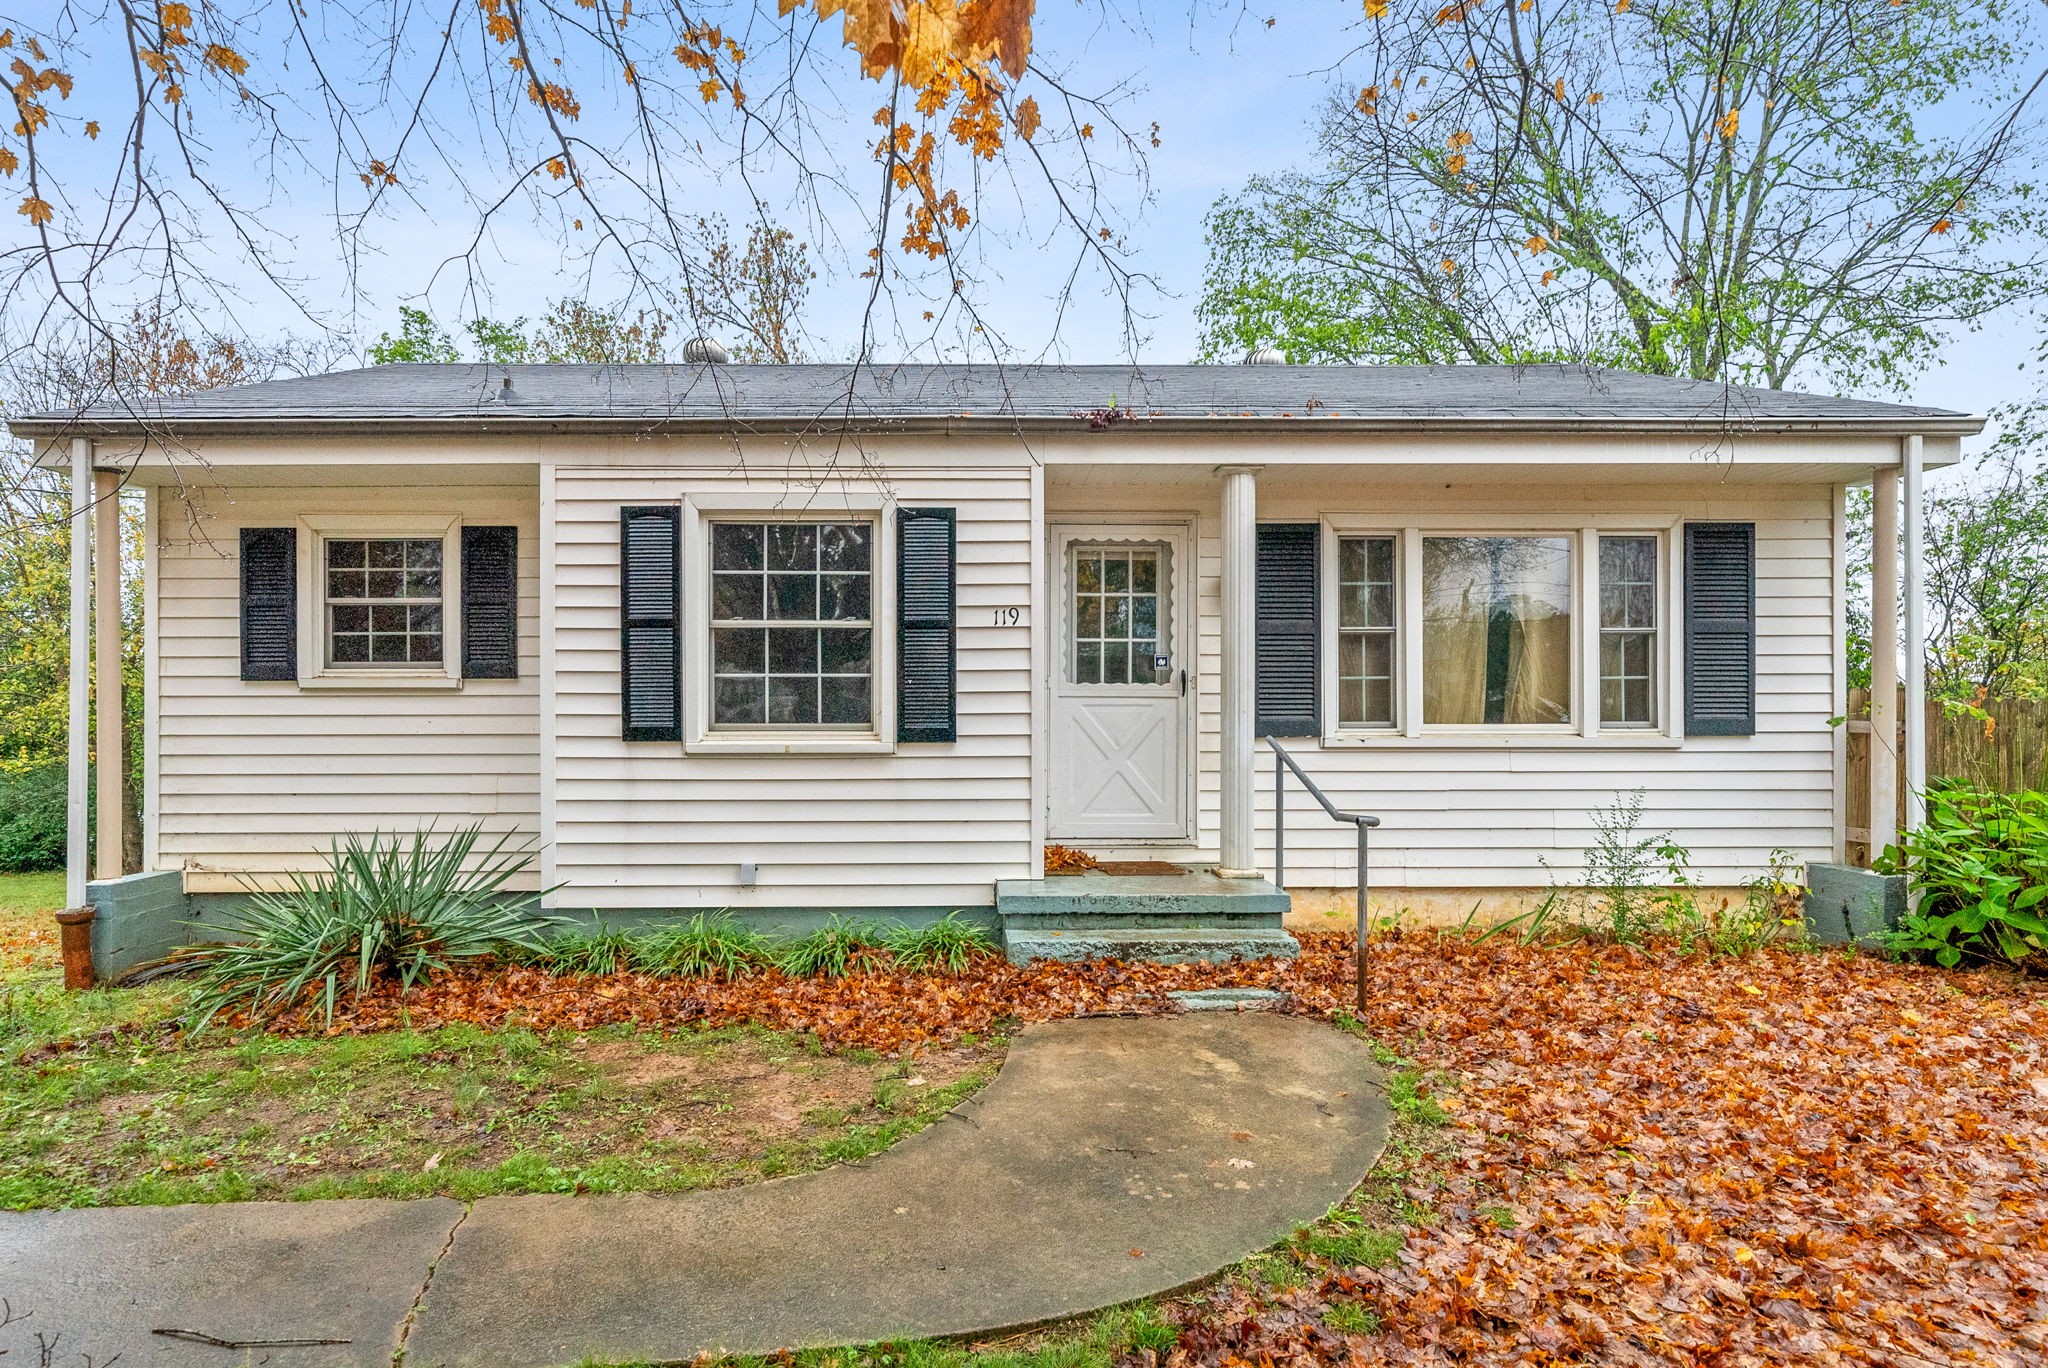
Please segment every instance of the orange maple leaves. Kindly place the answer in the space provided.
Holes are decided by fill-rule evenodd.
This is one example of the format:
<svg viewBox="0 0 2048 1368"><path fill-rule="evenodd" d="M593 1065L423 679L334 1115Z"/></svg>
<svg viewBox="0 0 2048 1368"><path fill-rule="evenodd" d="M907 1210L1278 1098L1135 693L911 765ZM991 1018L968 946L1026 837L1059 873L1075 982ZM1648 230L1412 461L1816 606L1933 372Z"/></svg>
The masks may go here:
<svg viewBox="0 0 2048 1368"><path fill-rule="evenodd" d="M858 53L865 75L878 78L892 72L917 91L947 77L954 65L996 65L1015 81L1024 75L1031 51L1034 0L809 0L822 19L842 14L844 41ZM781 13L787 15L806 0L778 0Z"/></svg>

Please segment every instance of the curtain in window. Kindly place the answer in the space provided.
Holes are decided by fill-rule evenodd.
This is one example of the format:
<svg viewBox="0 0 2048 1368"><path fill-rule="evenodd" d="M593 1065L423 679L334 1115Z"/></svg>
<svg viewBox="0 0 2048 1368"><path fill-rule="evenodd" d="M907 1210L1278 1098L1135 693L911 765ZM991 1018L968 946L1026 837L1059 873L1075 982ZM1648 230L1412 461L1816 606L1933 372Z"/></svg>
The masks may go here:
<svg viewBox="0 0 2048 1368"><path fill-rule="evenodd" d="M1571 685L1571 543L1562 537L1428 537L1423 546L1423 658L1425 723L1452 725L1537 725L1569 722Z"/></svg>

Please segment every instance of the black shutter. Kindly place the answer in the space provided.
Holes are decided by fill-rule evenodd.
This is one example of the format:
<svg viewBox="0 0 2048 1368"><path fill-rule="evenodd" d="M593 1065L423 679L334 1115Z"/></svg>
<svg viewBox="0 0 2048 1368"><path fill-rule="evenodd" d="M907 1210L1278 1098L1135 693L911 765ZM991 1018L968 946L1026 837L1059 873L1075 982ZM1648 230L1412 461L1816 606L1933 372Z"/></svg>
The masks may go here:
<svg viewBox="0 0 2048 1368"><path fill-rule="evenodd" d="M1256 528L1256 598L1255 735L1291 737L1320 736L1318 635L1319 631L1319 525L1314 523L1261 523Z"/></svg>
<svg viewBox="0 0 2048 1368"><path fill-rule="evenodd" d="M470 679L517 679L518 672L518 529L513 526L463 526L461 544L462 677Z"/></svg>
<svg viewBox="0 0 2048 1368"><path fill-rule="evenodd" d="M1685 606L1686 734L1690 736L1747 736L1755 733L1755 525L1751 523L1687 523L1685 529Z"/></svg>
<svg viewBox="0 0 2048 1368"><path fill-rule="evenodd" d="M904 742L951 742L957 740L955 603L956 597L956 514L953 508L903 508L898 510L897 740Z"/></svg>
<svg viewBox="0 0 2048 1368"><path fill-rule="evenodd" d="M240 529L240 553L241 679L251 681L294 681L298 678L297 649L298 631L296 529L291 527Z"/></svg>
<svg viewBox="0 0 2048 1368"><path fill-rule="evenodd" d="M681 740L680 645L681 580L680 575L680 510L673 505L621 507L621 682L623 738L628 741Z"/></svg>

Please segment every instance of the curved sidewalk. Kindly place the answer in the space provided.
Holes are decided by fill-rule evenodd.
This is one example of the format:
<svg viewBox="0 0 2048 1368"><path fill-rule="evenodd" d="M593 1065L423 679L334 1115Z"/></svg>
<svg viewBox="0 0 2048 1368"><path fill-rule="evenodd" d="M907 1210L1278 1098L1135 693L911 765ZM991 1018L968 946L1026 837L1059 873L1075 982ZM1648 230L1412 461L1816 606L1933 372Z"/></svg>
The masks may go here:
<svg viewBox="0 0 2048 1368"><path fill-rule="evenodd" d="M0 1348L33 1363L35 1333L64 1335L58 1362L82 1352L135 1364L387 1365L401 1344L406 1364L546 1368L583 1359L685 1361L705 1351L742 1352L981 1332L1072 1315L1184 1286L1270 1244L1346 1195L1377 1159L1388 1129L1379 1073L1362 1043L1318 1023L1262 1013L1206 1013L1157 1018L1077 1020L1034 1026L1018 1038L998 1078L950 1116L871 1161L769 1183L688 1195L491 1197L474 1203L357 1201L0 1214L0 1296L30 1318L0 1329ZM168 1326L229 1340L340 1339L349 1343L231 1350L151 1335Z"/></svg>

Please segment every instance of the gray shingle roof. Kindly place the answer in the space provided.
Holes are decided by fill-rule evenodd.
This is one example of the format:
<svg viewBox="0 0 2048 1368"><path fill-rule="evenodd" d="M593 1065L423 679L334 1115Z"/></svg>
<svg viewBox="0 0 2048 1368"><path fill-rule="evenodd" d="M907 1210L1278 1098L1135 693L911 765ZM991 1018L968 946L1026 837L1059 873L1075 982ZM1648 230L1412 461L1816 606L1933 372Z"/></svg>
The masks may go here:
<svg viewBox="0 0 2048 1368"><path fill-rule="evenodd" d="M1982 421L1954 411L1561 365L1267 366L1231 365L1088 366L886 365L445 365L400 364L288 379L162 399L140 413L110 406L15 419L16 435L50 437L72 432L134 433L151 424L189 435L228 430L593 428L627 430L663 428L832 429L840 426L960 428L1103 424L1103 412L1147 426L1262 426L1286 424L1383 428L1483 427L1738 430L1844 429L1891 432L1974 432Z"/></svg>

